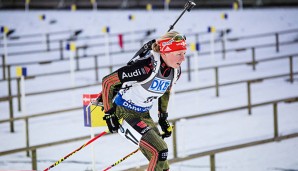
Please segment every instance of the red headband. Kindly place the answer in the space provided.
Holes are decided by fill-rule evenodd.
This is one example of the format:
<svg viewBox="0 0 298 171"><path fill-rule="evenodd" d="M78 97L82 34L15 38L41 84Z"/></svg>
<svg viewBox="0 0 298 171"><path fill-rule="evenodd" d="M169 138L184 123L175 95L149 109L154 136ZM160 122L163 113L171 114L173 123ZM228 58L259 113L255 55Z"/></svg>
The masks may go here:
<svg viewBox="0 0 298 171"><path fill-rule="evenodd" d="M185 40L176 41L172 39L166 39L164 40L160 40L159 42L160 52L163 53L167 53L175 51L184 50L188 49L186 48L186 44Z"/></svg>

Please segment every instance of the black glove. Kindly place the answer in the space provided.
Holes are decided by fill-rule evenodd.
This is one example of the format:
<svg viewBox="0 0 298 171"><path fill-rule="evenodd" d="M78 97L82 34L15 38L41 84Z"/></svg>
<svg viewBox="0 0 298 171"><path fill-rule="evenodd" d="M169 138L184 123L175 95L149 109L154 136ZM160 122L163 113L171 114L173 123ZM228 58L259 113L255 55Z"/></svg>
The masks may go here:
<svg viewBox="0 0 298 171"><path fill-rule="evenodd" d="M173 130L171 125L170 124L167 119L168 115L168 113L160 113L158 114L159 118L158 122L161 128L164 133L162 134L162 138L166 138L171 136L172 132L172 130Z"/></svg>
<svg viewBox="0 0 298 171"><path fill-rule="evenodd" d="M105 112L105 117L104 115L103 120L105 120L107 124L108 128L111 134L112 133L117 133L120 125L119 123L119 119L118 118L115 114L114 111L115 113L115 107L114 107L109 110L110 111Z"/></svg>

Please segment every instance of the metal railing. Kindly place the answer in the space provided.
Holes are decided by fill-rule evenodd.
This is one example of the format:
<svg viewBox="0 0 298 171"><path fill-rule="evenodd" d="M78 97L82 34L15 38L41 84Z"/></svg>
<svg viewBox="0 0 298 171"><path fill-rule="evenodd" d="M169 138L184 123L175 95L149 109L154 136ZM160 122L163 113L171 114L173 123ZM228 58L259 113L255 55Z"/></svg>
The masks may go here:
<svg viewBox="0 0 298 171"><path fill-rule="evenodd" d="M41 38L46 39L51 37L52 36L67 34L73 33L79 31L77 30L63 30L61 31L55 31L44 33L35 33L19 35L13 35L8 37L8 40L13 41L18 41L22 39L30 39L38 37ZM18 43L8 43L7 46L20 46ZM31 44L30 42L24 42L27 44L21 44L21 46L26 45ZM0 43L0 47L3 47L3 43ZM0 39L3 39L3 36L0 36ZM50 40L49 38L48 40ZM38 43L40 43L39 41ZM34 42L33 44L35 44Z"/></svg>
<svg viewBox="0 0 298 171"><path fill-rule="evenodd" d="M277 142L291 138L298 138L298 132L287 134L279 135L278 116L278 103L292 103L298 101L298 95L297 97L282 99L255 104L250 106L241 106L234 108L218 111L201 114L187 117L179 118L171 120L176 130L173 133L173 158L169 159L169 163L173 164L174 163L181 162L201 157L209 156L210 160L210 170L215 171L216 169L215 155L219 153L240 149L273 142ZM176 127L178 121L183 120L183 121L188 120L203 117L214 115L222 114L226 112L229 112L241 110L252 107L264 106L265 105L273 105L273 134L272 138L268 138L244 143L211 150L188 155L187 156L179 157L178 154L177 136L176 133L178 128ZM147 164L142 166L139 166L135 168L126 169L130 171L135 170L143 170L147 168Z"/></svg>
<svg viewBox="0 0 298 171"><path fill-rule="evenodd" d="M174 126L175 130L172 137L173 145L173 154L174 158L169 160L171 163L178 162L191 159L198 157L206 156L210 155L210 156L214 161L211 167L215 169L215 162L214 155L218 153L241 148L262 144L275 141L280 141L284 139L298 137L298 133L288 134L290 135L284 135L280 136L278 132L278 116L277 118L278 112L277 107L279 103L292 103L298 101L298 96L294 96L296 97L287 98L260 103L249 106L248 105L222 110L205 113L198 114L191 116L178 118L169 120ZM255 141L247 143L213 150L190 155L184 158L179 158L178 155L177 137L176 133L178 128L176 123L182 120L188 120L197 118L210 116L214 115L225 114L229 112L243 110L251 107L251 108L255 107L264 106L266 105L273 105L273 127L274 133L273 138L263 140ZM35 116L27 116L16 118L11 119L3 121L0 121L0 123L8 122L16 120L25 120L26 128L26 137L27 137L26 143L27 147L26 147L0 152L0 156L2 156L22 152L26 152L27 156L29 156L31 150L32 168L33 170L37 170L37 156L36 154L39 149L43 148L50 147L83 140L88 138L91 136L86 136L69 139L39 145L31 146L27 142L29 142L29 121L28 123L29 118L38 117L41 116ZM140 168L144 168L147 166L143 166ZM73 110L79 110L78 108Z"/></svg>
<svg viewBox="0 0 298 171"><path fill-rule="evenodd" d="M226 152L234 150L241 149L249 147L253 147L259 145L261 145L274 142L278 142L292 138L296 138L298 137L298 133L290 133L292 134L282 135L278 135L280 136L265 139L254 141L249 142L221 148L219 148L207 151L197 153L189 155L185 157L176 157L168 160L170 164L172 164L189 160L192 160L201 157L205 157L209 156L210 166L210 171L216 171L216 165L215 156L220 153ZM125 171L144 171L147 167L147 165L143 165L135 168L125 169Z"/></svg>
<svg viewBox="0 0 298 171"><path fill-rule="evenodd" d="M247 85L247 99L248 105L251 104L251 84L254 83L260 82L265 80L279 78L284 77L288 77L290 83L294 83L294 75L297 75L298 73L293 71L293 56L281 56L276 58L256 60L253 57L253 62L243 62L239 63L222 65L209 67L200 68L197 70L201 71L206 70L210 70L210 69L215 71L215 81L214 85L212 85L208 86L182 90L176 92L177 94L187 92L204 90L205 89L215 88L216 97L219 97L219 88L223 86L233 85L237 84L246 83ZM232 67L242 65L253 64L253 69L255 70L256 69L255 65L261 62L265 62L277 60L281 60L283 59L289 59L289 73L286 73L282 74L263 77L253 79L236 81L232 82L224 83L219 83L219 69L221 68ZM4 97L0 97L0 102L3 101L8 101L9 103L9 118L13 118L14 117L13 106L13 98L17 97L18 98L17 103L18 101L18 110L21 111L21 98L20 91L19 78L17 82L18 84L17 89L18 94L14 95L11 94L12 90L10 89L11 85L7 85L9 89L8 92L8 96ZM64 91L90 87L95 86L97 86L101 84L101 82L95 82L97 83L67 88L50 90L28 93L27 92L26 96L29 96L45 94ZM188 78L190 79L191 72L195 71L192 69L193 70L188 69L187 71L182 71L188 73ZM10 123L11 132L14 132L14 124L15 123L11 122ZM10 80L8 80L8 83L10 84ZM251 113L250 109L249 108L249 113ZM8 73L10 76L10 71ZM109 67L113 67L111 66L106 66ZM95 74L97 73L96 71Z"/></svg>
<svg viewBox="0 0 298 171"><path fill-rule="evenodd" d="M22 42L19 43L7 44L8 47L16 47L21 46L21 47L33 45L39 45L38 47L43 44L46 43L46 48L41 48L38 50L29 50L25 51L23 50L15 52L12 52L8 53L8 57L13 57L30 54L37 54L42 53L59 51L60 53L60 58L63 59L63 52L65 48L64 45L66 45L65 43L72 41L78 42L82 40L103 39L105 38L105 35L101 34L102 35L82 36L71 36L68 38L49 39L49 34L45 34L46 36L46 41L42 40L38 41ZM155 32L157 30L153 29L147 29L145 30L139 30L128 32L110 33L109 36L111 39L121 34L121 35L125 36L133 34L138 34L142 33L148 35L148 36ZM77 45L78 50L79 49L84 49L88 48L93 47L105 46L105 43L95 43L91 44ZM139 40L131 41L123 40L123 43L139 42L143 42L144 38L140 38ZM109 42L109 46L113 45L118 44L117 40L112 42ZM51 48L52 45L53 47L53 44L57 44L59 48Z"/></svg>
<svg viewBox="0 0 298 171"><path fill-rule="evenodd" d="M224 60L226 57L226 53L231 52L236 52L243 51L251 49L252 53L252 57L255 58L255 50L262 48L274 47L278 53L281 46L289 45L298 43L296 40L292 41L280 42L278 37L274 43L269 43L261 45L245 47L240 47L228 49L225 48L225 41L222 39L217 41L222 43L222 49L214 51L214 54L221 53ZM1 65L3 72L3 78L1 81L6 79L5 74L5 69L7 65L14 66L24 65L41 64L48 64L57 62L61 62L65 60L70 60L64 58L63 52L64 50L63 43L60 43L60 47L52 49L52 51L60 51L60 58L51 60L31 62L26 62L10 64L6 64L4 56L2 54L2 65ZM84 59L91 58L95 56L99 57L100 56L105 56L105 53L88 55L85 54L80 57L78 51L81 49L85 51L89 48L93 47L104 46L106 43L101 43L99 44L93 44L78 46L76 53L76 71L80 71L79 64L79 59ZM259 38L271 36L275 36L297 32L298 32L298 29L291 29L293 30L288 30L263 34L258 34L254 35L231 38L230 37L230 41L237 41L247 39L255 38ZM112 55L127 53L133 53L138 50L125 50L123 49L118 52L111 52L111 56ZM199 34L209 34L206 32L200 32L196 33L188 34L197 38ZM145 40L151 38L141 38L141 39L134 40L138 42L142 45ZM204 55L208 55L211 53L208 51L204 52L198 52L198 56ZM40 53L45 52L44 50L35 50L34 53ZM109 42L110 45L118 44L118 42ZM146 32L155 32L155 29L151 29ZM23 54L27 52L19 52L16 54ZM127 43L131 43L134 41L127 41ZM95 37L85 37L90 39ZM204 43L211 43L209 42L201 42ZM126 33L130 35L130 32ZM221 30L218 32L222 32ZM112 34L115 36L116 34Z"/></svg>

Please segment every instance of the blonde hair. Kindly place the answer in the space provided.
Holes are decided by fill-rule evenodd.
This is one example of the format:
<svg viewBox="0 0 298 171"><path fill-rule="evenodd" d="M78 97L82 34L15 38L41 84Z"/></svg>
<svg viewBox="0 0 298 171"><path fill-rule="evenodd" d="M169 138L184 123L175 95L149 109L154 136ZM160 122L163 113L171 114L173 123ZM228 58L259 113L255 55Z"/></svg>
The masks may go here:
<svg viewBox="0 0 298 171"><path fill-rule="evenodd" d="M180 34L176 31L171 31L169 32L168 32L159 38L155 40L157 41L156 42L152 44L152 50L156 52L160 53L159 41L167 39L170 39L174 37L178 34Z"/></svg>

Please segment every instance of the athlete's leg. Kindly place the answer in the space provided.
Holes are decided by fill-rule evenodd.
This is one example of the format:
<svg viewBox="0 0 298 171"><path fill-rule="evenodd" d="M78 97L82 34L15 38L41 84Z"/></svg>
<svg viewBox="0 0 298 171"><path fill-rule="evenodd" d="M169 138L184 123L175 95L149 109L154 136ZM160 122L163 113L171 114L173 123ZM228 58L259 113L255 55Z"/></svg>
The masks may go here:
<svg viewBox="0 0 298 171"><path fill-rule="evenodd" d="M138 132L141 136L141 138L139 141L139 145L140 149L147 159L149 160L148 171L162 171L170 169L168 163L167 159L168 151L167 145L163 139L161 137L158 128L156 127L154 122L147 111L147 113L138 113L118 106L117 109L117 117L119 118L123 118L131 127L131 129L133 129Z"/></svg>
<svg viewBox="0 0 298 171"><path fill-rule="evenodd" d="M143 153L150 162L148 168L148 170L153 171L153 170L164 171L169 169L169 165L167 160L168 150L167 145L163 139L161 138L160 133L154 122L150 116L149 114L142 117L143 121L150 126L151 130L146 133L141 139L140 148Z"/></svg>

